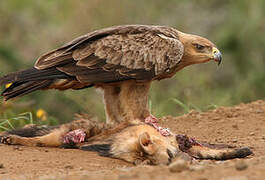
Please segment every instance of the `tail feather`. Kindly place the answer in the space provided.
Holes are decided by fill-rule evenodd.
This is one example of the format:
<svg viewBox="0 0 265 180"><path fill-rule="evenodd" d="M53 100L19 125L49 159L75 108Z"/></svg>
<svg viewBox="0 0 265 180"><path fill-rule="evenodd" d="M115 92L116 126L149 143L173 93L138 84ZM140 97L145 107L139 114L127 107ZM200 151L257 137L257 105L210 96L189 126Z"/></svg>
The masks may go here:
<svg viewBox="0 0 265 180"><path fill-rule="evenodd" d="M31 68L26 70L15 72L16 73L11 73L1 78L0 79L0 85L17 82L35 81L51 79L59 79L70 78L72 77L60 71L55 68L51 68L43 70L39 70L35 68Z"/></svg>
<svg viewBox="0 0 265 180"><path fill-rule="evenodd" d="M12 87L6 89L1 95L4 96L5 100L6 100L19 96L23 96L37 90L48 87L53 81L54 80L45 80L43 81L31 81L23 84L19 86L18 86L15 84L11 86Z"/></svg>
<svg viewBox="0 0 265 180"><path fill-rule="evenodd" d="M71 80L75 79L75 78L64 73L60 71L55 68L51 68L42 70L39 70L35 68L31 68L25 70L9 74L1 78L0 79L0 85L9 84L7 83L12 83L12 85L4 90L1 96L4 96L5 100L7 100L18 96L22 96L32 92L40 89L44 89L50 86L55 80L60 79L67 79Z"/></svg>

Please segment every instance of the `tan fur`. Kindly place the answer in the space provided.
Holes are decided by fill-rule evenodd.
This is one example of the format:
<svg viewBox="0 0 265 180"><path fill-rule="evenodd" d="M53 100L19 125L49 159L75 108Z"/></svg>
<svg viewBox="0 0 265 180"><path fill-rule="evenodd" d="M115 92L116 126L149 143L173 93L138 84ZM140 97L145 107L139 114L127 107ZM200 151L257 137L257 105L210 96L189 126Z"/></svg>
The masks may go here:
<svg viewBox="0 0 265 180"><path fill-rule="evenodd" d="M152 127L143 123L142 125L133 126L129 127L124 131L121 132L114 137L114 143L112 144L111 153L115 154L115 156L121 159L125 159L130 162L134 162L136 163L140 161L149 160L151 164L166 164L170 163L170 159L167 150L171 150L169 151L172 152L173 156L177 155L178 150L176 146L172 145L169 138L163 136ZM146 146L143 145L140 140L144 138L141 138L147 134L148 138L146 141L151 141L146 143ZM142 154L144 149L144 154Z"/></svg>
<svg viewBox="0 0 265 180"><path fill-rule="evenodd" d="M51 131L46 131L47 134L34 137L24 137L15 135L10 132L5 132L0 134L1 142L5 144L15 144L29 146L37 146L58 147L63 145L63 137L69 132L78 129L82 129L86 134L85 143L77 144L76 146L82 149L90 146L97 145L107 144L111 147L107 153L109 157L121 159L136 164L142 163L155 164L169 164L173 158L181 154L180 149L192 157L200 159L213 159L222 160L248 156L253 153L247 148L239 148L237 149L222 145L196 144L188 145L189 143L183 143L179 144L175 136L164 137L155 129L151 126L143 123L138 120L127 122L123 122L114 126L96 121L92 119L87 120L87 117L79 116L79 119L67 124L65 124ZM36 127L31 125L24 128L22 131L28 129ZM186 135L184 141L189 139ZM178 148L182 146L182 148Z"/></svg>
<svg viewBox="0 0 265 180"><path fill-rule="evenodd" d="M61 129L63 128L55 130L51 133L43 136L37 137L22 137L14 135L8 135L7 143L10 144L16 145L33 146L37 146L54 147L58 147L63 144L62 143L61 138L63 133L64 134L66 131L66 129Z"/></svg>
<svg viewBox="0 0 265 180"><path fill-rule="evenodd" d="M171 160L167 152L168 148L175 156L177 152L177 147L171 144L168 138L162 136L152 127L148 125L144 124L133 124L123 123L113 128L111 128L105 124L99 124L99 126L86 120L79 120L68 124L63 125L48 134L42 136L32 137L23 137L6 133L2 137L2 143L13 145L35 146L58 147L63 145L62 140L63 136L68 132L72 130L79 129L83 129L87 135L86 142L78 145L79 147L96 144L103 144L111 142L111 149L109 153L112 154L111 157L125 160L126 161L137 164L143 162L151 164L168 164ZM145 145L142 144L142 134L148 134L149 139L147 139ZM98 130L94 130L98 128ZM102 132L99 130L103 130ZM93 130L94 134L92 132Z"/></svg>

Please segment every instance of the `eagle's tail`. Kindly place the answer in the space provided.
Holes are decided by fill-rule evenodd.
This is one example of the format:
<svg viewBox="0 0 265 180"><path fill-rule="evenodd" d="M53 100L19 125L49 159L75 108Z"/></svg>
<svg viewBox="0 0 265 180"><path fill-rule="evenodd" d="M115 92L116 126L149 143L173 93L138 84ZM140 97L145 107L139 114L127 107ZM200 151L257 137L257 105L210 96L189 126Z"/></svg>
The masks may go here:
<svg viewBox="0 0 265 180"><path fill-rule="evenodd" d="M3 96L5 100L7 100L18 96L22 96L37 90L42 89L48 88L55 80L62 79L72 79L74 78L64 73L59 71L55 68L51 68L43 70L39 70L35 68L31 68L25 70L12 73L0 78L0 85L5 85L10 84L10 86L6 86L6 87L2 93L1 96Z"/></svg>

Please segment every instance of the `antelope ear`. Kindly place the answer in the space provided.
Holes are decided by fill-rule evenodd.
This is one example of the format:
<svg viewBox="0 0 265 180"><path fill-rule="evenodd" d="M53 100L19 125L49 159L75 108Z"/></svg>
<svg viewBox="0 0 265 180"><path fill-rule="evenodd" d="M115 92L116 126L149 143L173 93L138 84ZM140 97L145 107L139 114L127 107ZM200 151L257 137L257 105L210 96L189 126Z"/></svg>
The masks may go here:
<svg viewBox="0 0 265 180"><path fill-rule="evenodd" d="M151 139L150 135L146 132L142 133L139 137L139 141L140 145L144 151L145 152L150 155L155 153L155 148L154 144Z"/></svg>

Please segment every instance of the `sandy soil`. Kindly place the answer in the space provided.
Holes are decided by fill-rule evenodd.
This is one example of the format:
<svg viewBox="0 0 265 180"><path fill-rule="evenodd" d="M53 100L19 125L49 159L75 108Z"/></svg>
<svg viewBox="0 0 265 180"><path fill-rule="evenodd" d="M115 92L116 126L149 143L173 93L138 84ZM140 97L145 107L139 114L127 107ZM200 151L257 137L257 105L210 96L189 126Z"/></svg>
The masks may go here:
<svg viewBox="0 0 265 180"><path fill-rule="evenodd" d="M91 179L142 179L146 180L151 179L188 179L209 180L213 179L232 180L265 179L265 101L258 101L248 104L243 104L233 107L222 107L205 113L191 112L183 116L177 117L165 117L161 118L161 124L168 127L175 132L186 134L199 140L215 143L225 143L240 146L249 146L255 154L242 160L237 159L225 161L209 161L211 160L198 161L190 165L185 169L180 172L171 172L169 166L135 166L119 160L101 157L95 153L69 149L43 148L37 148L18 146L12 146L0 145L0 179Z"/></svg>

